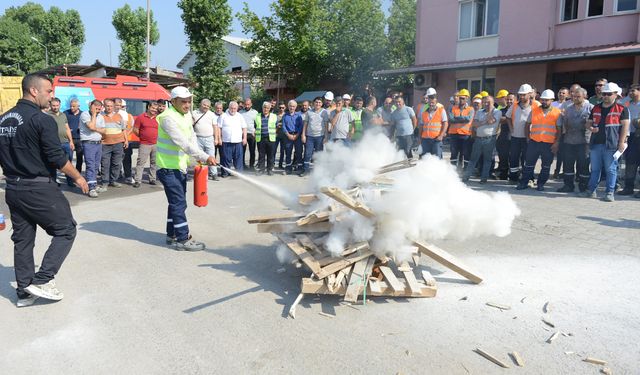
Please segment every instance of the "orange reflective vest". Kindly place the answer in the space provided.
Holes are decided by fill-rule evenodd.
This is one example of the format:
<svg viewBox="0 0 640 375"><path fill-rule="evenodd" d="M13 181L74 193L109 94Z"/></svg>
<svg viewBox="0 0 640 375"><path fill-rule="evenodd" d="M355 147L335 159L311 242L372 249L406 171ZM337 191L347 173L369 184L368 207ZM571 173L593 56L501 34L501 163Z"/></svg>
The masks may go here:
<svg viewBox="0 0 640 375"><path fill-rule="evenodd" d="M427 110L422 113L422 121L421 138L426 138L433 139L439 136L442 128L443 114L445 110L443 106L439 103L438 103L432 117L430 117L430 112Z"/></svg>
<svg viewBox="0 0 640 375"><path fill-rule="evenodd" d="M472 106L468 106L463 109L460 109L459 106L453 106L451 110L453 117L469 117L469 121L466 123L453 123L450 121L449 125L448 134L471 135L471 127L473 120L472 112L474 110Z"/></svg>
<svg viewBox="0 0 640 375"><path fill-rule="evenodd" d="M550 107L550 111L545 114L542 107L532 108L531 116L530 139L534 141L548 143L555 143L556 139L558 135L557 124L558 119L562 113L557 107Z"/></svg>
<svg viewBox="0 0 640 375"><path fill-rule="evenodd" d="M127 112L128 116L126 127L128 134L129 132L128 141L131 142L140 142L140 140L138 136L133 132L133 128L135 121L134 117L129 113L128 114Z"/></svg>

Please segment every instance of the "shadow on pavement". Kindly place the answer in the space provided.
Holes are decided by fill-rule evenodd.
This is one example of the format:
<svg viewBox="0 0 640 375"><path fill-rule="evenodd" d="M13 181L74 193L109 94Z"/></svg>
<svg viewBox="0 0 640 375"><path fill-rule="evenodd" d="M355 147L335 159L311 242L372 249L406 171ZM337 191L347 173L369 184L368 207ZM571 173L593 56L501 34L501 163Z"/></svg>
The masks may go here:
<svg viewBox="0 0 640 375"><path fill-rule="evenodd" d="M79 230L84 230L109 236L129 240L137 241L145 244L166 247L165 242L165 234L163 233L150 231L138 228L137 226L125 222L109 221L97 221L93 222L81 223L78 227Z"/></svg>
<svg viewBox="0 0 640 375"><path fill-rule="evenodd" d="M257 284L256 286L183 310L184 313L190 314L248 294L262 291L274 293L277 297L275 302L283 307L282 317L287 317L288 309L299 293L301 277L309 276L304 270L288 265L281 265L278 261L275 254L275 246L253 245L249 244L241 247L232 247L205 251L227 258L230 262L215 264L202 264L198 267L206 267L230 273L237 277L243 278ZM276 270L285 267L285 272L280 273Z"/></svg>
<svg viewBox="0 0 640 375"><path fill-rule="evenodd" d="M0 296L14 303L17 298L15 288L11 284L15 279L15 275L14 268L0 264Z"/></svg>
<svg viewBox="0 0 640 375"><path fill-rule="evenodd" d="M588 216L577 216L577 219L592 221L604 226L615 227L619 228L640 229L640 221L632 219L623 219L615 220L596 217Z"/></svg>

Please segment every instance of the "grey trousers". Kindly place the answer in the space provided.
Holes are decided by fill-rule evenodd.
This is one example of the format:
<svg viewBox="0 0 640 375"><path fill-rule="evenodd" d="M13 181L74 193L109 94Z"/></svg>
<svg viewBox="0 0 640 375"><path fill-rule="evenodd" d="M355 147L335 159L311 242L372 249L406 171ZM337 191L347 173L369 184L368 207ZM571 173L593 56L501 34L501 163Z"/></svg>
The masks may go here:
<svg viewBox="0 0 640 375"><path fill-rule="evenodd" d="M152 145L140 144L138 151L138 157L134 177L136 182L140 183L142 179L143 175L144 168L148 161L150 165L149 176L149 181L156 181L156 145Z"/></svg>
<svg viewBox="0 0 640 375"><path fill-rule="evenodd" d="M124 142L111 145L102 144L102 183L113 183L117 181L120 176L124 154Z"/></svg>

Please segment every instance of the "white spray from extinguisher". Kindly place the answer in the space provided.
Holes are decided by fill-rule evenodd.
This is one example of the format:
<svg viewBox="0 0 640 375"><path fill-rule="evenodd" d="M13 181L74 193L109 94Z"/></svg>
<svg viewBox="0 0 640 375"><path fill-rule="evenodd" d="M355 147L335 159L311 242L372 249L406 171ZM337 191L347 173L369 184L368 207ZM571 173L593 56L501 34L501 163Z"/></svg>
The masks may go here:
<svg viewBox="0 0 640 375"><path fill-rule="evenodd" d="M284 204L289 207L294 207L297 203L297 193L290 192L286 190L276 186L266 183L262 182L243 174L220 165L221 168L229 173L258 188L259 188L261 192L265 193L276 199Z"/></svg>

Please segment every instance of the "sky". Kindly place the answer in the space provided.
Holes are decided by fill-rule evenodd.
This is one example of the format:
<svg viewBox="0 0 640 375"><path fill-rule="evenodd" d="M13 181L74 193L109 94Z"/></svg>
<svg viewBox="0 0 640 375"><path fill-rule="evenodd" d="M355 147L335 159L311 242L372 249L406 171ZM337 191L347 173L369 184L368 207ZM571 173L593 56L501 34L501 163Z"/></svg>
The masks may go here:
<svg viewBox="0 0 640 375"><path fill-rule="evenodd" d="M146 9L146 0L112 0L102 3L84 0L61 0L55 1L43 0L31 2L40 3L46 10L55 5L63 10L76 9L81 15L85 29L85 42L82 53L80 64L87 65L94 63L96 59L106 65L117 66L120 49L120 41L116 39L116 34L111 22L113 12L127 3L133 8L142 7ZM151 7L160 32L160 38L157 45L151 47L151 67L159 66L171 70L178 70L176 65L188 51L187 39L181 17L181 11L177 6L175 1L167 1L151 0ZM243 9L243 0L228 0L229 4L232 8L233 19L231 36L249 37L242 32L242 27L235 15ZM246 0L252 10L259 16L264 16L270 13L271 0ZM27 1L13 0L2 0L1 13L8 7L24 5ZM387 12L391 0L383 0L383 9ZM99 9L98 4L108 4L103 9Z"/></svg>

